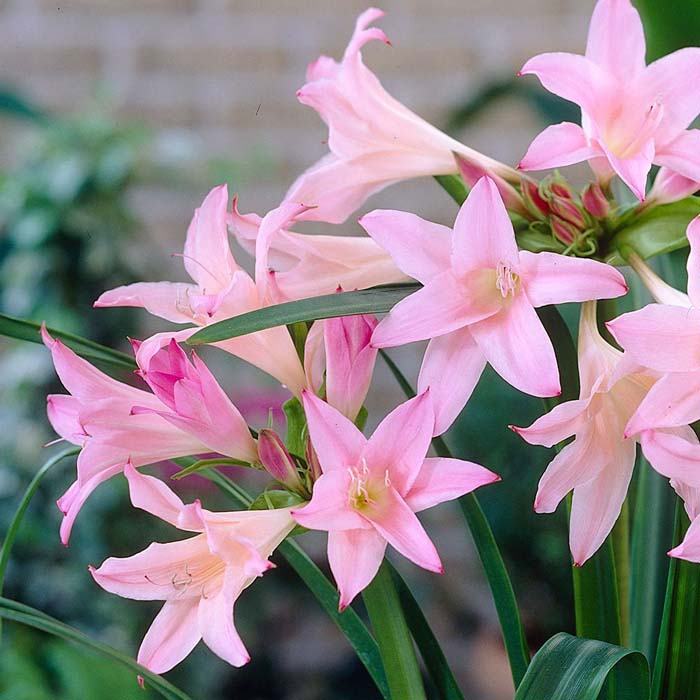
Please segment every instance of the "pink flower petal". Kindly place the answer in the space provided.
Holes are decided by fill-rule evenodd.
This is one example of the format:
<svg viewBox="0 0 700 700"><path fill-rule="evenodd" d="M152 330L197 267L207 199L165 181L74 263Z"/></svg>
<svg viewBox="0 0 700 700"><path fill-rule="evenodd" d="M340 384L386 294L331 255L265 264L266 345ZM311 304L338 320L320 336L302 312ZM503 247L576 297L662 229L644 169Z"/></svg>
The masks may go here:
<svg viewBox="0 0 700 700"><path fill-rule="evenodd" d="M605 299L618 297L625 294L628 289L623 276L612 266L589 259L567 257L559 254L543 252L537 254L524 251L520 253L520 274L528 298L534 307L570 302L580 302L595 299Z"/></svg>
<svg viewBox="0 0 700 700"><path fill-rule="evenodd" d="M672 141L658 148L654 159L655 163L666 167L687 178L696 181L700 181L700 130L692 129L681 133Z"/></svg>
<svg viewBox="0 0 700 700"><path fill-rule="evenodd" d="M199 289L196 285L187 283L159 282L150 283L143 282L118 287L103 293L94 303L94 307L136 307L143 308L154 315L174 323L192 323L192 312L190 306L190 295L198 293Z"/></svg>
<svg viewBox="0 0 700 700"><path fill-rule="evenodd" d="M691 302L695 307L700 308L700 217L696 217L690 223L687 228L687 235L690 245L690 250L687 262L687 266L688 282L687 289Z"/></svg>
<svg viewBox="0 0 700 700"><path fill-rule="evenodd" d="M446 501L458 498L484 485L500 481L500 477L496 474L478 464L462 460L450 458L426 458L423 463L418 475L406 497L406 502L414 512L424 510Z"/></svg>
<svg viewBox="0 0 700 700"><path fill-rule="evenodd" d="M434 435L440 435L446 432L463 409L477 384L486 365L486 360L483 353L475 342L468 327L466 327L432 339L429 343L423 358L417 384L417 392L423 392L429 388L435 412L435 422Z"/></svg>
<svg viewBox="0 0 700 700"><path fill-rule="evenodd" d="M681 481L692 487L700 487L700 446L696 440L692 441L672 431L654 430L646 430L640 434L640 442L645 456L656 471L669 478Z"/></svg>
<svg viewBox="0 0 700 700"><path fill-rule="evenodd" d="M659 157L655 157L654 142L651 138L633 154L628 157L619 157L606 147L605 143L601 141L601 145L612 167L618 175L640 201L644 201L645 197L647 179L653 162L660 163Z"/></svg>
<svg viewBox="0 0 700 700"><path fill-rule="evenodd" d="M250 657L235 627L233 619L233 605L241 590L242 581L240 574L227 571L225 575L226 579L222 589L218 594L208 598L202 597L198 610L198 623L204 643L219 657L235 667L240 667L249 662Z"/></svg>
<svg viewBox="0 0 700 700"><path fill-rule="evenodd" d="M700 518L696 517L692 522L685 534L682 542L677 546L668 552L669 556L682 559L696 563L700 562Z"/></svg>
<svg viewBox="0 0 700 700"><path fill-rule="evenodd" d="M588 422L586 412L590 402L590 397L559 404L546 414L542 416L527 428L521 428L514 426L509 426L530 444L550 447L578 432Z"/></svg>
<svg viewBox="0 0 700 700"><path fill-rule="evenodd" d="M590 145L584 132L579 125L568 122L549 126L534 139L519 164L519 168L526 171L542 170L574 164L594 157L599 154L599 150Z"/></svg>
<svg viewBox="0 0 700 700"><path fill-rule="evenodd" d="M340 611L344 610L352 601L374 578L382 562L386 548L387 542L375 529L371 528L329 532L328 539L328 560L340 593L339 606Z"/></svg>

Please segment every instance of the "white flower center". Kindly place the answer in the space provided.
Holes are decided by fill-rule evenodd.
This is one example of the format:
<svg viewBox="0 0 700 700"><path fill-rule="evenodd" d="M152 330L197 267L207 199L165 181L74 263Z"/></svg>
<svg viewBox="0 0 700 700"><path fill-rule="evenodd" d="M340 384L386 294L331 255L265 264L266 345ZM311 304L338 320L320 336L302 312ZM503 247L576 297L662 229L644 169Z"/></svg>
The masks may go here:
<svg viewBox="0 0 700 700"><path fill-rule="evenodd" d="M496 287L504 299L510 296L515 296L518 290L520 279L518 274L512 271L510 263L506 262L500 262L496 269Z"/></svg>

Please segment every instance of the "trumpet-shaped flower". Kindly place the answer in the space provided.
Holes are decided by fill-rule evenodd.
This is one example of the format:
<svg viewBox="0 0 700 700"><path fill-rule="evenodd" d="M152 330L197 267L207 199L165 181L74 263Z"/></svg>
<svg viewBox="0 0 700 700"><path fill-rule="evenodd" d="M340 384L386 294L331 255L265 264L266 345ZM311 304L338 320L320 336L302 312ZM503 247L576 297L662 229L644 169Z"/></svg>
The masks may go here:
<svg viewBox="0 0 700 700"><path fill-rule="evenodd" d="M398 303L376 328L371 343L380 348L431 338L418 381L420 392L430 385L437 416L436 427L437 435L447 429L467 401L487 362L511 385L534 396L553 396L560 393L559 375L552 344L534 309L542 305L620 296L628 290L621 274L611 266L591 260L566 257L558 254L518 251L512 226L495 184L488 177L478 181L458 214L453 231L400 211L373 211L359 221L369 234L391 253L399 268L425 285L422 289Z"/></svg>
<svg viewBox="0 0 700 700"><path fill-rule="evenodd" d="M327 402L353 421L360 411L369 389L378 351L370 343L377 320L373 315L359 315L316 321L309 332L305 349L305 366L309 388L316 393L320 392L325 382L325 393Z"/></svg>
<svg viewBox="0 0 700 700"><path fill-rule="evenodd" d="M283 229L278 229L268 238L265 252L272 297L277 301L287 301L334 293L339 286L345 289L363 289L378 285L408 281L407 276L397 268L390 256L369 237L302 234ZM233 211L229 218L230 229L242 247L252 255L256 254L257 243L262 219L256 214L240 214L234 199Z"/></svg>
<svg viewBox="0 0 700 700"><path fill-rule="evenodd" d="M602 339L597 330L594 302L589 302L582 307L579 336L579 369L581 381L580 399L560 404L526 428L513 427L528 443L550 447L571 436L575 439L564 447L551 462L540 480L535 501L535 510L539 513L552 513L566 494L574 490L570 520L570 548L576 565L580 566L596 552L609 533L618 517L625 498L634 467L636 447L634 439L628 439L625 434L625 425L654 382L654 377L646 373L630 371L622 361L623 355Z"/></svg>
<svg viewBox="0 0 700 700"><path fill-rule="evenodd" d="M154 543L142 552L128 558L109 558L97 569L89 568L95 580L103 589L124 597L139 600L161 600L166 601L145 636L138 653L137 661L157 674L168 671L185 658L201 639L218 656L234 666L240 666L248 662L250 658L233 623L233 606L241 592L273 565L268 559L274 550L296 525L288 509L216 513L204 510L199 502L186 505L158 479L140 474L129 462L124 469L133 505L148 512L182 530L200 533L190 538L165 544Z"/></svg>
<svg viewBox="0 0 700 700"><path fill-rule="evenodd" d="M344 609L373 579L382 561L387 543L416 564L431 571L443 572L437 551L414 513L447 500L454 499L482 485L497 481L499 477L479 465L455 459L425 457L433 432L434 414L428 391L402 404L384 419L370 438L366 439L349 419L311 393L305 391L303 397L311 440L323 472L314 486L312 499L308 505L291 513L303 527L328 531L328 555L330 566L340 591L340 610Z"/></svg>
<svg viewBox="0 0 700 700"><path fill-rule="evenodd" d="M389 43L383 31L369 25L385 13L372 7L359 16L354 33L340 63L324 55L307 68L307 83L296 93L300 102L316 110L329 128L328 142L330 153L301 175L286 194L288 201L300 201L316 207L305 214L308 219L341 223L371 195L389 185L401 180L415 177L458 173L458 168L453 157L453 151L481 169L511 182L519 182L518 174L514 170L459 143L423 120L387 93L377 78L363 63L361 49L368 41L379 40Z"/></svg>
<svg viewBox="0 0 700 700"><path fill-rule="evenodd" d="M640 200L644 200L647 176L652 164L660 165L691 180L700 181L700 131L686 129L700 112L700 96L695 86L700 78L700 48L681 49L650 64L645 64L645 39L639 15L628 0L599 0L592 15L585 56L566 53L550 53L538 55L527 62L519 74L535 74L547 90L581 106L582 126L567 122L548 127L532 143L519 167L526 170L540 170L590 160L594 170L617 174Z"/></svg>
<svg viewBox="0 0 700 700"><path fill-rule="evenodd" d="M226 185L213 188L196 211L188 230L183 256L184 267L194 283L175 283L171 282L139 283L119 287L103 293L95 303L95 307L127 306L144 308L151 313L174 323L196 324L194 328L178 331L159 333L145 341L139 348L138 359L140 365L145 368L155 353L173 339L181 343L198 330L196 326L203 326L260 308L269 301L260 293L265 284L262 280L257 286L247 273L236 264L229 247L227 227L228 192ZM277 327L216 343L221 348L258 367L279 380L295 394L299 394L304 385L304 372L289 334L285 327ZM284 208L285 217L279 217L276 209L271 212L269 222L277 222L282 227L304 207L297 206Z"/></svg>

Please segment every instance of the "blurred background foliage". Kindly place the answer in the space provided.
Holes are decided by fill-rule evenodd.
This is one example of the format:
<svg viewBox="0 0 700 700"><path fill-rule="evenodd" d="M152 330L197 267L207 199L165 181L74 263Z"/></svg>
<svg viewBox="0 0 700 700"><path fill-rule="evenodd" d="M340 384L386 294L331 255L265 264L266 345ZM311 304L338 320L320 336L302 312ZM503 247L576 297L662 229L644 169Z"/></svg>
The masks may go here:
<svg viewBox="0 0 700 700"><path fill-rule="evenodd" d="M175 166L154 147L154 135L138 125L121 124L99 100L71 117L58 117L26 101L11 87L0 88L0 113L4 119L21 120L29 136L15 163L0 171L0 311L42 321L110 345L123 345L124 328L137 335L144 317L128 310L112 310L108 315L92 311L92 301L105 289L139 279L153 279L154 269L142 253L142 227L129 200L134 188L147 181L174 187L195 181L205 187L224 180L238 187L276 167L267 151L253 149L245 159L216 158L201 166ZM570 562L563 509L551 516L536 516L531 508L537 482L551 455L545 449L529 447L502 425L505 412L512 423L525 426L543 412L540 401L516 393L488 370L470 403L447 438L456 453L489 465L504 479L479 495L507 560L533 649L558 630L573 631ZM72 467L68 462L46 480L26 516L6 580L5 595L37 607L121 649L132 651L158 608L157 604L135 603L104 594L84 571L85 562L99 563L107 552L122 557L145 547L151 540L166 541L176 536L168 527L129 507L126 489L119 479L95 492L84 509L67 551L57 543L58 512L52 500L70 483ZM239 631L255 651L255 662L235 672L200 647L171 676L171 680L196 697L214 700L233 698L298 700L371 698L372 686L291 570L278 560L279 570L262 585L251 588L236 609ZM128 700L146 697L130 672L34 630L6 624L0 654L0 699L5 700ZM44 413L44 396L50 391L60 391L44 348L0 340L0 530L7 525L23 487L45 456L39 446L52 437ZM546 124L579 119L575 108L529 82L497 76L455 105L444 127L459 135L493 102L514 98ZM645 25L650 60L683 46L700 44L700 5L692 0L637 0ZM454 577L450 596L438 601L427 577L415 578L416 595L429 611L439 606L438 632L478 636L489 617L458 595L473 577ZM200 482L194 488L213 507L227 507ZM575 308L565 309L568 322L575 331ZM322 551L319 541L311 541L311 551Z"/></svg>

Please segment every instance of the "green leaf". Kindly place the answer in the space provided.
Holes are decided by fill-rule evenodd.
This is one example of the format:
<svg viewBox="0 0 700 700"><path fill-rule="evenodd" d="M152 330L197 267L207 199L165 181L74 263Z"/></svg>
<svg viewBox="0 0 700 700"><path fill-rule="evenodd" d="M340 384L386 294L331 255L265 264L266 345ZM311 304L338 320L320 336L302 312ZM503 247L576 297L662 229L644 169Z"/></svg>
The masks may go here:
<svg viewBox="0 0 700 700"><path fill-rule="evenodd" d="M448 664L444 654L421 609L405 581L391 564L387 562L388 567L409 628L419 650L427 671L441 700L463 700L464 697Z"/></svg>
<svg viewBox="0 0 700 700"><path fill-rule="evenodd" d="M292 507L305 502L299 495L282 489L273 489L262 492L249 506L249 510L269 510Z"/></svg>
<svg viewBox="0 0 700 700"><path fill-rule="evenodd" d="M467 197L469 191L465 184L464 180L459 175L440 175L433 177L438 183L460 207L463 204Z"/></svg>
<svg viewBox="0 0 700 700"><path fill-rule="evenodd" d="M483 566L494 601L515 686L521 681L530 661L530 655L513 587L492 530L475 494L471 493L459 498L459 505L466 520ZM382 356L408 399L415 396L415 392L398 367L386 352L381 352ZM439 457L453 457L442 436L433 439L433 445Z"/></svg>
<svg viewBox="0 0 700 700"><path fill-rule="evenodd" d="M403 613L400 600L392 578L388 564L384 560L372 582L363 590L362 595L379 647L388 683L391 700L426 700L425 691L410 631Z"/></svg>
<svg viewBox="0 0 700 700"><path fill-rule="evenodd" d="M343 633L358 657L367 670L385 700L390 698L386 677L377 644L364 623L351 606L341 613L338 610L339 597L335 587L319 568L295 542L286 539L277 549L304 582L333 621ZM224 475L214 470L203 470L200 475L209 479L239 507L249 508L254 499L243 488ZM184 467L191 463L192 458L180 458L174 461Z"/></svg>
<svg viewBox="0 0 700 700"><path fill-rule="evenodd" d="M289 325L297 322L362 314L387 312L397 303L411 293L419 289L420 285L411 283L381 286L359 291L337 293L289 302L263 308L209 325L192 335L186 342L191 345L197 345L217 342L278 326Z"/></svg>
<svg viewBox="0 0 700 700"><path fill-rule="evenodd" d="M287 421L286 446L290 453L299 457L304 457L306 450L305 446L306 424L306 416L302 405L296 397L293 397L283 404L283 409Z"/></svg>
<svg viewBox="0 0 700 700"><path fill-rule="evenodd" d="M700 213L700 197L690 197L680 201L655 207L643 212L638 216L632 216L612 237L609 243L611 251L606 260L610 265L626 265L624 249L633 249L643 260L688 246L686 231L689 222Z"/></svg>
<svg viewBox="0 0 700 700"><path fill-rule="evenodd" d="M0 617L30 626L66 640L75 643L125 666L141 677L165 698L169 700L190 700L189 696L158 675L150 671L125 654L99 641L92 639L83 633L35 609L15 601L0 597Z"/></svg>
<svg viewBox="0 0 700 700"><path fill-rule="evenodd" d="M675 558L670 558L666 594L653 675L652 699L657 700L695 700L700 686L700 655L698 651L700 644L700 568L698 564ZM676 499L676 518L673 544L680 543L689 523L680 499Z"/></svg>
<svg viewBox="0 0 700 700"><path fill-rule="evenodd" d="M220 466L236 466L251 467L249 463L231 458L212 458L208 459L197 460L188 466L182 469L171 476L172 479L177 480L210 468Z"/></svg>
<svg viewBox="0 0 700 700"><path fill-rule="evenodd" d="M121 369L132 370L136 368L136 363L129 355L112 349L76 335L51 328L46 328L53 338L59 338L72 350L84 358L96 361ZM40 328L41 324L12 317L4 314L0 314L0 335L41 344Z"/></svg>
<svg viewBox="0 0 700 700"><path fill-rule="evenodd" d="M584 639L563 633L559 633L547 641L533 658L529 668L515 694L515 700L597 700L603 691L616 700L649 700L649 668L646 658L639 652L595 640ZM668 696L669 700L677 700L677 696Z"/></svg>

